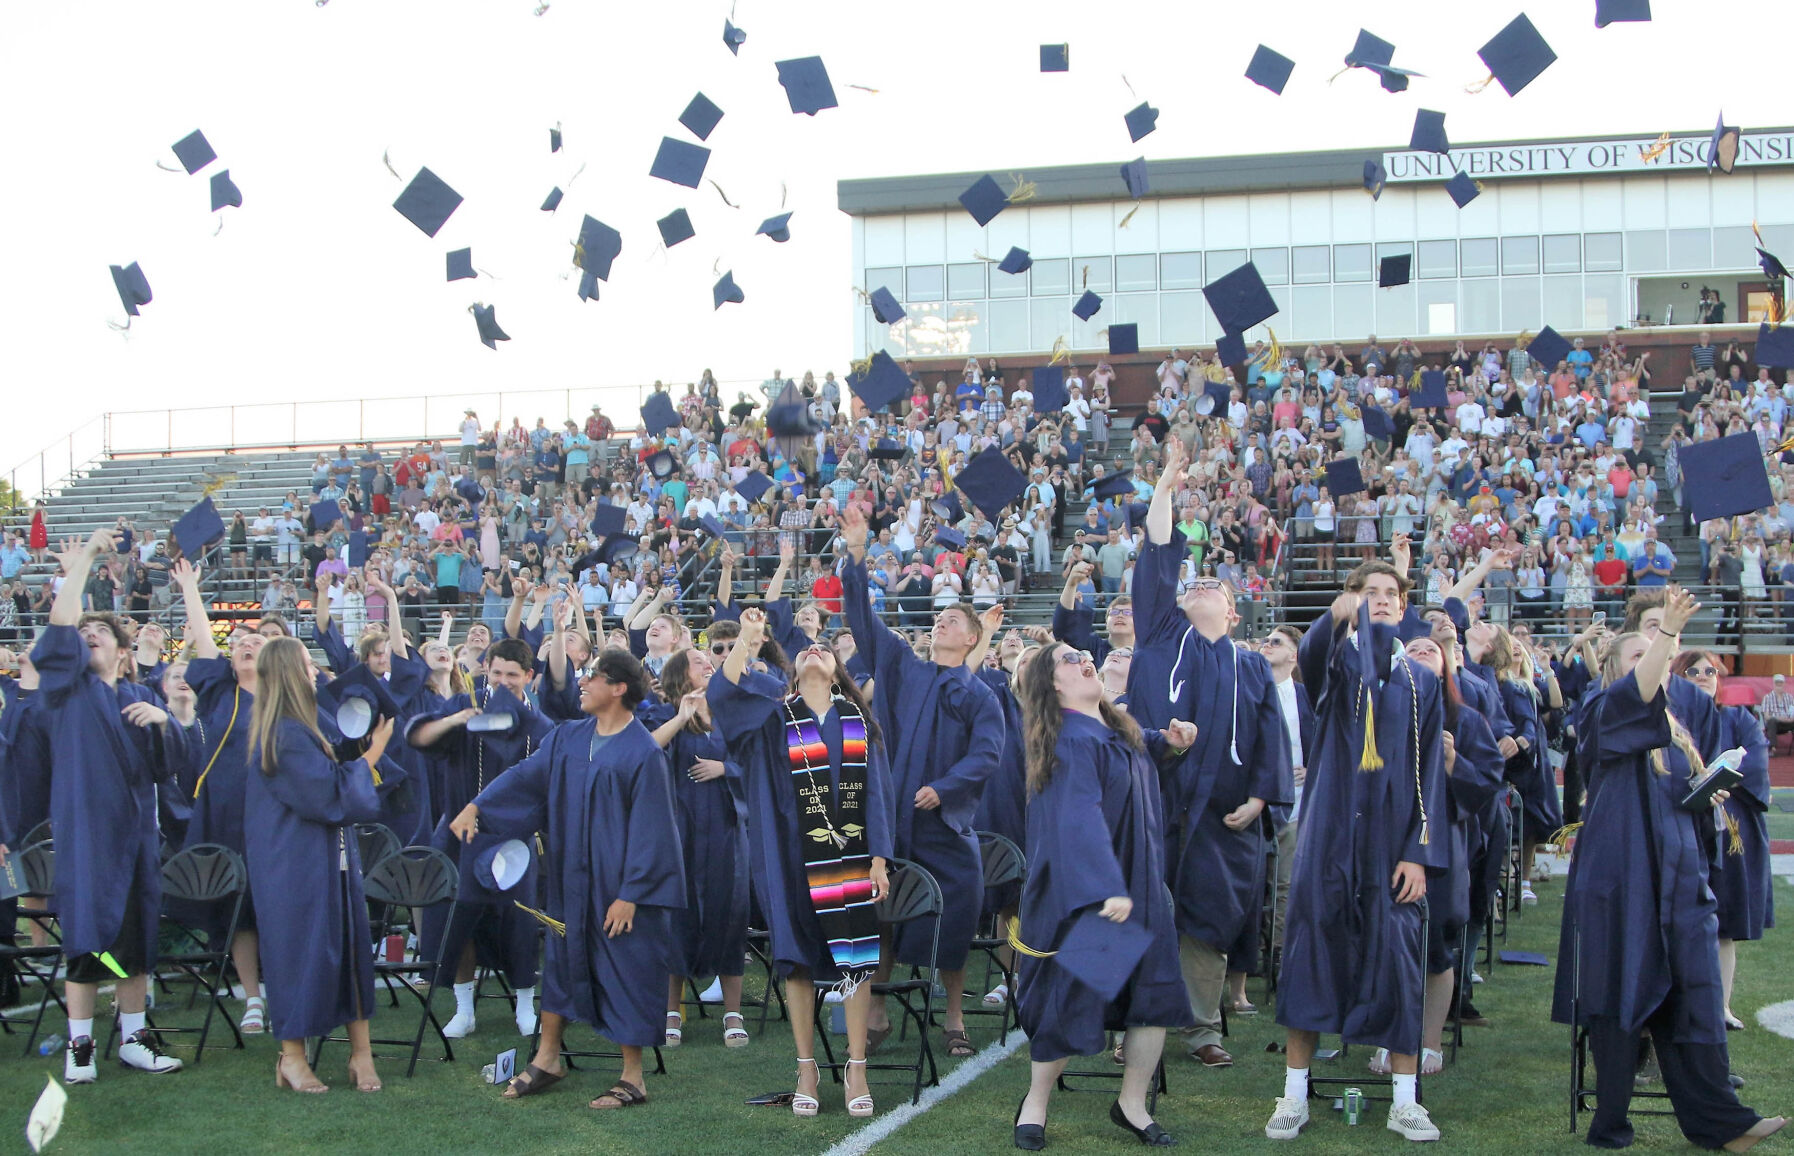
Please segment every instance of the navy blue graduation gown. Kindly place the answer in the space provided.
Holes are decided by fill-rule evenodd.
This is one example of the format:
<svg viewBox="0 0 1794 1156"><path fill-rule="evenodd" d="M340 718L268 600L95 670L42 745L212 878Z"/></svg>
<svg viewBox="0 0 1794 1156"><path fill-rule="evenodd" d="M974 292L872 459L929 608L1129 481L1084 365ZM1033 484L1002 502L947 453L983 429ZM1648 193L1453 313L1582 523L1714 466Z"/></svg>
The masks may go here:
<svg viewBox="0 0 1794 1156"><path fill-rule="evenodd" d="M1197 726L1197 742L1160 776L1166 827L1167 875L1176 904L1178 931L1227 954L1233 970L1255 969L1266 860L1264 823L1256 822L1237 832L1225 826L1224 817L1254 797L1273 807L1294 802L1294 783L1287 733L1271 669L1263 656L1240 650L1229 635L1210 641L1192 627L1177 600L1177 580L1185 549L1181 533L1174 530L1170 544L1147 543L1140 552L1133 585L1137 644L1128 686L1130 714L1144 726L1162 730L1175 718Z"/></svg>
<svg viewBox="0 0 1794 1156"><path fill-rule="evenodd" d="M1067 711L1062 724L1052 778L1028 806L1028 873L1021 900L1019 940L1037 951L1056 951L1077 917L1112 896L1128 896L1134 904L1128 921L1142 926L1152 935L1149 945L1113 1001L1108 1002L1056 961L1019 953L1016 996L1019 1022L1029 1035L1031 1059L1042 1062L1105 1051L1106 1032L1134 1026L1189 1027L1194 1022L1178 959L1176 915L1163 871L1164 853L1157 769L1148 754L1135 750L1099 720ZM1163 741L1152 731L1148 748L1164 753Z"/></svg>
<svg viewBox="0 0 1794 1156"><path fill-rule="evenodd" d="M61 924L64 953L69 957L109 950L117 940L129 896L142 912L145 960L155 965L161 893L156 785L186 758L184 730L171 720L167 726L138 727L124 722L121 711L131 702L155 702L148 690L123 680L110 687L89 669L89 649L74 626L50 625L41 634L31 656L38 671L52 765L50 810L57 850L57 891L54 904Z"/></svg>
<svg viewBox="0 0 1794 1156"><path fill-rule="evenodd" d="M1094 629L1094 610L1080 601L1075 609L1068 610L1060 603L1055 603L1051 629L1054 637L1072 647L1089 652L1100 668L1112 648L1108 641L1097 634Z"/></svg>
<svg viewBox="0 0 1794 1156"><path fill-rule="evenodd" d="M943 892L944 910L940 925L938 967L949 970L963 968L983 905L982 861L974 823L984 786L1001 762L1005 731L1003 715L995 697L965 666L945 667L917 657L905 638L885 626L872 610L864 565L849 559L842 572L846 617L858 650L875 674L873 711L890 747L890 803L896 855L916 862L934 875ZM933 936L922 921L910 921L897 934L896 961L926 967ZM927 811L914 807L914 795L924 785L934 788L942 804Z"/></svg>
<svg viewBox="0 0 1794 1156"><path fill-rule="evenodd" d="M1486 718L1468 704L1459 705L1457 724L1452 730L1456 753L1455 764L1447 778L1446 814L1450 836L1451 863L1443 876L1429 879L1429 915L1437 925L1445 943L1453 943L1459 930L1471 920L1471 873L1473 844L1479 829L1479 817L1500 790L1504 762Z"/></svg>
<svg viewBox="0 0 1794 1156"><path fill-rule="evenodd" d="M1553 770L1548 757L1546 728L1542 712L1543 704L1530 693L1527 685L1508 680L1497 680L1497 686L1511 729L1505 733L1517 740L1524 738L1530 746L1506 760L1505 777L1520 793L1524 806L1525 837L1528 844L1544 842L1562 826L1562 814Z"/></svg>
<svg viewBox="0 0 1794 1156"><path fill-rule="evenodd" d="M368 946L371 940L354 823L375 821L381 812L371 769L365 758L338 764L298 722L284 718L279 724L276 770L265 775L259 751L251 751L245 788L246 861L259 913L260 959L268 998L271 1033L280 1040L326 1035L347 1022L371 1017L374 1006L374 974Z"/></svg>
<svg viewBox="0 0 1794 1156"><path fill-rule="evenodd" d="M655 1047L664 1041L667 985L679 955L670 915L687 902L681 843L665 756L644 727L633 719L591 755L597 724L588 719L554 728L540 748L489 783L476 797L482 830L499 838L529 839L539 831L545 843L542 898L545 912L565 923L565 935L548 934L541 998L541 1008L589 1025L616 1044ZM609 939L602 928L609 905L618 898L636 904L632 931Z"/></svg>
<svg viewBox="0 0 1794 1156"><path fill-rule="evenodd" d="M1583 704L1578 746L1589 792L1566 885L1552 1016L1554 1022L1571 1023L1572 999L1579 995L1577 1017L1614 1016L1624 1032L1638 1032L1665 1004L1672 1017L1672 1043L1720 1045L1726 1043L1717 946L1717 903L1707 883L1711 851L1711 810L1686 811L1678 805L1689 784L1690 765L1672 745L1667 710L1679 682L1704 700L1708 695L1674 676L1649 704L1641 698L1634 673L1608 686L1590 690ZM1668 774L1657 774L1650 764L1649 751L1663 747ZM1580 991L1575 948L1580 935Z"/></svg>
<svg viewBox="0 0 1794 1156"><path fill-rule="evenodd" d="M329 671L337 676L347 672L358 660L355 648L348 645L337 621L333 618L325 629L319 630L314 623L312 634L313 640L324 653Z"/></svg>
<svg viewBox="0 0 1794 1156"><path fill-rule="evenodd" d="M406 784L402 797L383 797L383 820L405 845L427 844L438 819L438 793L441 774L439 759L410 745L401 739L389 744L386 759L402 768ZM387 689L399 709L394 732L402 737L411 720L418 715L440 709L447 699L428 689L429 670L426 662L412 651L403 657L393 654Z"/></svg>
<svg viewBox="0 0 1794 1156"><path fill-rule="evenodd" d="M1277 1021L1288 1028L1340 1034L1345 1042L1419 1053L1424 989L1421 905L1396 903L1392 880L1400 861L1440 870L1449 867L1451 843L1446 820L1447 783L1442 764L1442 713L1438 679L1416 663L1393 660L1375 692L1376 741L1384 766L1371 772L1358 769L1364 734L1358 641L1327 614L1313 624L1298 647L1303 680L1315 697L1320 729L1309 762L1286 917L1286 938L1280 975Z"/></svg>
<svg viewBox="0 0 1794 1156"><path fill-rule="evenodd" d="M783 680L775 675L746 672L737 686L720 674L711 677L707 693L711 716L732 758L741 768L748 817L749 865L778 973L788 976L794 968L807 971L817 983L832 984L842 979L811 903L803 852L806 827L795 790L781 705L788 694ZM883 740L868 745L863 821L870 856L888 860L894 857L889 772ZM840 716L833 710L817 722L828 753L831 791L839 785L842 768L842 729Z"/></svg>
<svg viewBox="0 0 1794 1156"><path fill-rule="evenodd" d="M0 714L0 737L5 740L4 779L0 786L0 805L6 810L12 840L21 840L50 816L52 785L52 762L44 695L40 691L20 691L9 699L4 714Z"/></svg>
<svg viewBox="0 0 1794 1156"><path fill-rule="evenodd" d="M991 691L1003 713L1005 728L1002 756L996 770L986 782L974 820L977 830L1001 834L1020 847L1025 846L1027 794L1024 732L1019 705L1010 687L1010 675L1001 669L981 668L974 675ZM984 913L989 914L1013 908L1021 893L1020 881L987 889L983 905Z"/></svg>
<svg viewBox="0 0 1794 1156"><path fill-rule="evenodd" d="M1760 940L1765 929L1773 926L1773 885L1766 811L1770 802L1769 747L1759 720L1749 708L1741 706L1720 707L1721 750L1742 747L1746 754L1740 769L1745 777L1722 806L1737 826L1742 847L1741 853L1732 854L1729 834L1715 832L1722 845L1710 882L1718 903L1718 933L1721 939Z"/></svg>
<svg viewBox="0 0 1794 1156"><path fill-rule="evenodd" d="M796 625L793 601L788 596L766 602L763 608L766 617L768 635L777 641L788 657L794 658L802 650L814 644L815 640Z"/></svg>
<svg viewBox="0 0 1794 1156"><path fill-rule="evenodd" d="M194 807L188 830L187 845L208 842L224 845L242 855L245 850L245 806L250 727L254 701L253 694L240 688L229 657L191 660L185 679L196 695L197 728L204 737L192 760L194 777L191 788Z"/></svg>

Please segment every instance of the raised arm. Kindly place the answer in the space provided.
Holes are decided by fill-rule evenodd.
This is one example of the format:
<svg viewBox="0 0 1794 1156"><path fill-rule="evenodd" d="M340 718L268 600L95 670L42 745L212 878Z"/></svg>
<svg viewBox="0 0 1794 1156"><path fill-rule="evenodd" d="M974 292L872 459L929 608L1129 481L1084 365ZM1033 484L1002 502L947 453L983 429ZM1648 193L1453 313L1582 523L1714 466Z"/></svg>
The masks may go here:
<svg viewBox="0 0 1794 1156"><path fill-rule="evenodd" d="M556 691L564 690L567 684L566 633L572 629L572 624L578 617L574 609L572 595L564 598L555 608L547 659L552 685Z"/></svg>
<svg viewBox="0 0 1794 1156"><path fill-rule="evenodd" d="M758 653L766 635L766 620L763 612L757 608L749 607L743 611L740 623L740 634L725 660L721 673L730 683L738 685L750 662Z"/></svg>
<svg viewBox="0 0 1794 1156"><path fill-rule="evenodd" d="M645 590L634 602L626 619L626 629L630 631L643 631L661 611L671 592L669 587L663 585L655 588L651 596Z"/></svg>
<svg viewBox="0 0 1794 1156"><path fill-rule="evenodd" d="M176 561L171 568L171 576L181 591L185 612L185 641L193 647L195 658L210 659L219 657L220 651L212 634L210 621L199 589L200 569L183 557Z"/></svg>
<svg viewBox="0 0 1794 1156"><path fill-rule="evenodd" d="M95 531L84 544L72 537L65 539L63 552L58 556L65 572L65 580L51 603L49 618L50 625L73 626L80 622L84 589L96 558L102 553L116 553L117 537L111 528L102 528Z"/></svg>
<svg viewBox="0 0 1794 1156"><path fill-rule="evenodd" d="M726 608L731 606L733 599L733 590L734 566L736 559L732 544L725 542L720 558L720 570L718 582L716 603L721 607Z"/></svg>
<svg viewBox="0 0 1794 1156"><path fill-rule="evenodd" d="M455 615L452 610L443 610L441 614L441 623L437 641L445 647L450 646L450 642Z"/></svg>
<svg viewBox="0 0 1794 1156"><path fill-rule="evenodd" d="M1486 551L1477 565L1463 575L1447 592L1446 597L1450 599L1454 598L1467 603L1469 598L1482 584L1494 568L1511 568L1514 560L1512 555L1505 550L1491 549Z"/></svg>
<svg viewBox="0 0 1794 1156"><path fill-rule="evenodd" d="M795 544L791 542L782 542L780 548L779 561L766 587L763 600L770 603L784 597L784 592L790 569L795 557Z"/></svg>
<svg viewBox="0 0 1794 1156"><path fill-rule="evenodd" d="M1146 520L1147 541L1161 546L1170 542L1173 528L1173 501L1177 485L1188 465L1188 452L1180 438L1169 438L1165 446L1164 468L1156 484Z"/></svg>
<svg viewBox="0 0 1794 1156"><path fill-rule="evenodd" d="M387 632L392 659L403 660L409 657L410 651L403 626L401 609L396 592L374 569L368 568L365 572L368 589L380 595L385 601L388 628Z"/></svg>
<svg viewBox="0 0 1794 1156"><path fill-rule="evenodd" d="M1667 586L1663 618L1659 632L1637 663L1634 672L1640 698L1646 703L1652 702L1667 679L1670 665L1680 648L1680 632L1701 606L1691 595L1679 585Z"/></svg>
<svg viewBox="0 0 1794 1156"><path fill-rule="evenodd" d="M982 668L986 656L993 644L997 631L1001 629L1005 610L1000 602L980 613L979 617L982 627L979 640L968 653L963 665L975 672Z"/></svg>
<svg viewBox="0 0 1794 1156"><path fill-rule="evenodd" d="M503 624L504 638L520 638L524 605L534 587L532 581L520 572L512 581L513 594Z"/></svg>

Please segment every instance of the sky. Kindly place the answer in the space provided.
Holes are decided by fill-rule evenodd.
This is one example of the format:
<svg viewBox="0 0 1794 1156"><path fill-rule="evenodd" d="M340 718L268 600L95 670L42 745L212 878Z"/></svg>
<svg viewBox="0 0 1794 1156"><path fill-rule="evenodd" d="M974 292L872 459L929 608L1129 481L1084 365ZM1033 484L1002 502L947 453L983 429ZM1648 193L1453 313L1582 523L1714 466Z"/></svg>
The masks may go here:
<svg viewBox="0 0 1794 1156"><path fill-rule="evenodd" d="M1527 12L1560 59L1518 96L1463 91L1485 74L1474 52L1522 9L1520 1L1372 0L1251 5L907 0L903 5L852 5L816 0L673 0L658 5L526 0L63 0L10 7L0 57L0 100L12 112L10 205L0 300L9 327L0 462L26 491L99 450L107 412L115 449L354 435L358 428L452 431L464 405L557 420L598 400L625 416L641 383L693 381L706 366L726 383L848 368L856 307L849 218L835 207L838 179L968 171L1026 175L1031 166L1350 148L1405 148L1416 108L1443 110L1452 141L1702 131L1719 116L1750 129L1790 122L1775 54L1794 30L1787 6L1722 0L1656 0L1654 22L1593 28L1593 0L1532 0ZM723 109L704 185L693 191L647 175L661 136L691 140L676 118L699 90ZM382 156L407 180L426 165L467 199L432 240L390 208L403 187ZM624 248L597 301L579 302L570 247L586 212L620 230ZM1361 26L1396 44L1395 63L1429 74L1394 96L1361 71L1332 79ZM774 62L822 56L841 104L814 117L791 113ZM156 296L128 330L107 266L140 262ZM1245 64L1261 41L1297 61L1282 97L1244 80ZM180 171L169 146L198 127L220 159L191 177ZM678 206L690 212L697 237L663 251L654 222ZM243 208L209 213L208 177L226 167L244 195ZM1157 132L1131 145L1121 118L1142 99L1161 109ZM467 309L489 303L512 340L486 350ZM446 283L445 253L469 245L480 279ZM1038 45L1069 43L1071 72L1039 74ZM712 310L711 285L731 269L747 301ZM761 220L791 210L788 244L753 235ZM733 57L720 36L731 14L748 39ZM537 208L556 185L566 198L553 215ZM560 125L566 147L551 155L548 129Z"/></svg>

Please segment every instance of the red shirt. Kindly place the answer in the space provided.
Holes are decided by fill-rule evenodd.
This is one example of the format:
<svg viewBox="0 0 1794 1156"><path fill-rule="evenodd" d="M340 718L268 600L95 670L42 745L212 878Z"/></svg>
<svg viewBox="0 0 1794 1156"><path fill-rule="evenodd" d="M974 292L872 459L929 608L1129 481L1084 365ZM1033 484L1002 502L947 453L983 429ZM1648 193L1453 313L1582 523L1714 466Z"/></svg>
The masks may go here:
<svg viewBox="0 0 1794 1156"><path fill-rule="evenodd" d="M1624 585L1628 569L1627 561L1614 557L1610 557L1594 564L1593 573L1596 581L1600 586L1608 588L1620 587Z"/></svg>
<svg viewBox="0 0 1794 1156"><path fill-rule="evenodd" d="M832 616L842 613L843 607L842 599L843 589L841 579L833 573L827 573L813 584L811 594Z"/></svg>

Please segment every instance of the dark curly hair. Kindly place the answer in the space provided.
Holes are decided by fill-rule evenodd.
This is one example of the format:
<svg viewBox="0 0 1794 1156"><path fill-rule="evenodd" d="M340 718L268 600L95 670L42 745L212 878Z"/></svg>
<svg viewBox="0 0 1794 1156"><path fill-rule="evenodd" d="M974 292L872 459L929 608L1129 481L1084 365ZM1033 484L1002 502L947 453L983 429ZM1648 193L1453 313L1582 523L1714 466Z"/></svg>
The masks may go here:
<svg viewBox="0 0 1794 1156"><path fill-rule="evenodd" d="M1018 680L1017 697L1023 718L1027 783L1030 794L1037 794L1050 783L1058 760L1057 748L1064 715L1055 684L1060 652L1071 649L1060 642L1045 648L1028 663ZM1137 751L1145 751L1144 737L1137 722L1105 698L1099 702L1101 721Z"/></svg>

